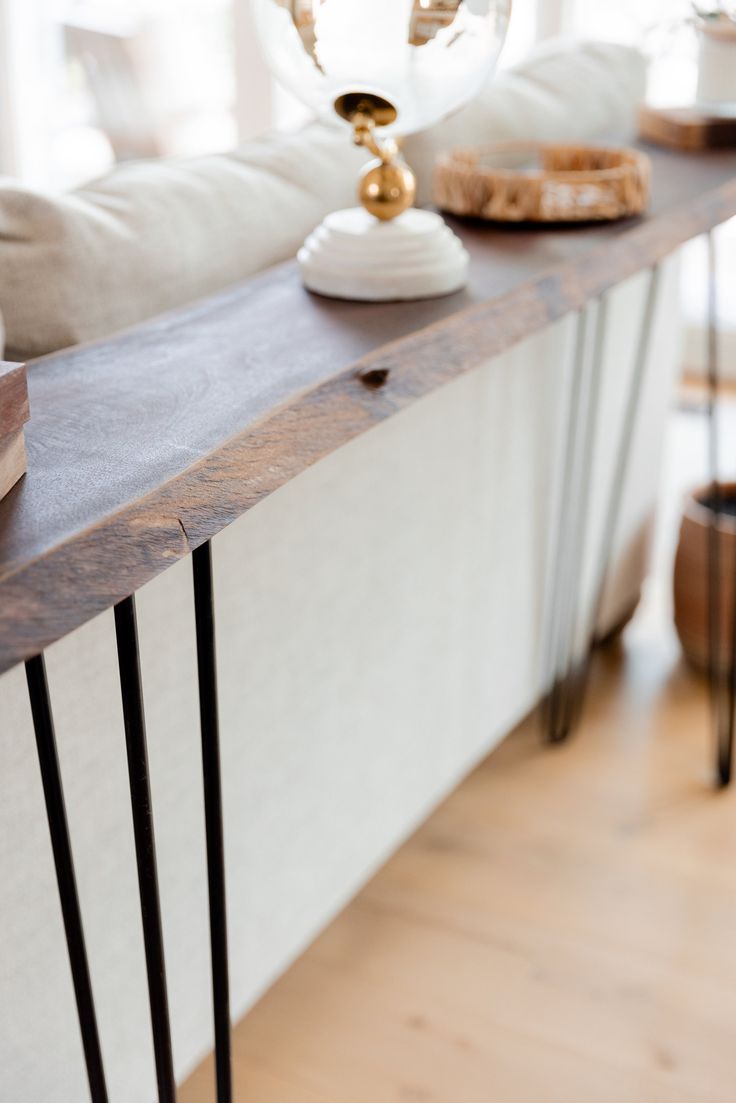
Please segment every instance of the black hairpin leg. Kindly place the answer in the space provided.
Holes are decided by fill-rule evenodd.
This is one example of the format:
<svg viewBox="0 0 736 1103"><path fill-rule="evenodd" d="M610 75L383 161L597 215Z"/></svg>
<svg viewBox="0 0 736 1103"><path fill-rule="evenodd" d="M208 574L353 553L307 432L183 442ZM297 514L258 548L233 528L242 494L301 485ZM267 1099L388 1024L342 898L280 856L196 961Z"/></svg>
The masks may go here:
<svg viewBox="0 0 736 1103"><path fill-rule="evenodd" d="M710 477L710 519L708 536L708 670L711 706L716 746L716 768L718 782L722 788L728 786L732 778L734 739L734 726L736 715L736 577L734 583L731 614L728 627L727 650L722 646L724 642L722 629L723 597L719 525L722 509L722 489L719 476L720 438L718 410L718 396L720 381L720 364L718 338L717 264L714 231L707 234L708 260L708 339L707 343L708 381L708 453Z"/></svg>
<svg viewBox="0 0 736 1103"><path fill-rule="evenodd" d="M599 626L620 519L640 401L649 360L661 279L661 269L656 265L650 272L649 281L641 322L634 363L626 401L620 435L615 452L614 467L598 554L595 561L596 571L590 613L585 627L583 661L576 675L574 689L574 714L579 717L582 713L588 688L596 635Z"/></svg>
<svg viewBox="0 0 736 1103"><path fill-rule="evenodd" d="M588 529L594 489L593 478L606 345L608 334L608 319L609 299L603 295L599 300L590 382L591 395L587 411L586 443L583 458L583 484L577 567L578 584L574 591L576 599L571 620L570 649L567 667L566 688L566 712L564 717L563 738L567 737L578 724L581 710L580 687L589 658L591 642L584 617L581 630L580 600L582 592L582 576L585 569Z"/></svg>
<svg viewBox="0 0 736 1103"><path fill-rule="evenodd" d="M565 423L564 449L559 497L553 570L549 584L549 605L546 617L546 635L543 650L542 684L545 695L542 702L541 715L543 738L552 743L560 741L560 724L565 694L564 676L565 630L566 613L570 605L568 587L576 582L570 571L572 549L570 540L576 509L576 498L573 487L578 478L578 437L584 388L584 374L587 332L587 313L584 308L577 316L575 343L569 387L569 400Z"/></svg>
<svg viewBox="0 0 736 1103"><path fill-rule="evenodd" d="M736 558L735 556L732 602L729 647L730 645L730 660L726 672L728 680L728 691L727 695L728 709L727 715L719 742L718 765L718 775L719 783L723 788L731 785L736 717Z"/></svg>
<svg viewBox="0 0 736 1103"><path fill-rule="evenodd" d="M91 1098L94 1103L107 1103L108 1098L76 880L58 755L44 659L42 654L26 662L26 673L44 795L61 907Z"/></svg>
<svg viewBox="0 0 736 1103"><path fill-rule="evenodd" d="M574 696L575 676L580 657L579 607L585 559L586 540L592 493L592 476L608 316L608 300L602 296L596 303L594 344L592 360L587 371L587 326L580 322L576 347L565 462L558 536L557 564L553 582L553 599L550 620L549 656L546 668L548 680L551 669L551 689L543 713L546 739L557 744L568 737L575 723Z"/></svg>
<svg viewBox="0 0 736 1103"><path fill-rule="evenodd" d="M230 1103L232 1096L231 1037L227 935L224 842L219 733L212 556L210 543L206 542L192 555L196 627L207 856L212 980L214 1019L217 1103Z"/></svg>
<svg viewBox="0 0 736 1103"><path fill-rule="evenodd" d="M593 358L587 377L585 370L585 334L579 332L572 380L555 567L551 581L552 595L546 650L545 685L552 685L542 711L546 739L557 744L567 738L581 715L590 674L591 658L617 532L641 394L649 358L660 280L658 265L651 272L620 434L615 451L614 466L595 571L591 607L581 631L579 611L586 539L592 492L592 475L608 317L608 302L599 300Z"/></svg>
<svg viewBox="0 0 736 1103"><path fill-rule="evenodd" d="M137 868L158 1094L160 1103L175 1103L176 1097L157 868L144 713L135 605L134 597L130 597L117 604L114 609L125 733Z"/></svg>

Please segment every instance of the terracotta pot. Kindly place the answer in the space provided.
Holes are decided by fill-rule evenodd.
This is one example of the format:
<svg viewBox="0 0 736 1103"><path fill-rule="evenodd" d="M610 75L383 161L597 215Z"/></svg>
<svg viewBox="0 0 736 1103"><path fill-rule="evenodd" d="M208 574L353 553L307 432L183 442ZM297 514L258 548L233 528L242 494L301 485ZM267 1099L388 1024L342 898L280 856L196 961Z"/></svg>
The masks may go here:
<svg viewBox="0 0 736 1103"><path fill-rule="evenodd" d="M714 513L709 507L710 487L696 489L687 499L681 527L674 572L674 600L675 624L684 651L689 661L700 670L707 671L709 656L709 560L710 530ZM717 555L720 583L719 662L723 669L728 669L733 628L732 614L736 560L736 515L727 515L720 516L717 527ZM721 485L722 501L736 514L736 483Z"/></svg>

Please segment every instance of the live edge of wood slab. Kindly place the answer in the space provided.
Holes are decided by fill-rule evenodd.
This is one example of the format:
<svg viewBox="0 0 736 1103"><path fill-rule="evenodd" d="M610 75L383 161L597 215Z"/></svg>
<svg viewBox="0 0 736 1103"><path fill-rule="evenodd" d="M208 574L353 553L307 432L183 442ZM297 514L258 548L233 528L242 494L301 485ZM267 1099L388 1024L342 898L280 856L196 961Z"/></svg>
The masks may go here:
<svg viewBox="0 0 736 1103"><path fill-rule="evenodd" d="M0 505L0 672L35 654L143 585L317 460L466 371L471 370L637 272L655 264L686 241L736 215L736 152L718 151L689 155L646 147L655 165L652 204L648 216L620 223L539 231L453 223L472 255L469 288L449 298L414 303L369 305L325 300L303 291L294 263L283 264L214 297L101 342L69 350L31 363L28 373L32 418L27 427L28 473Z"/></svg>

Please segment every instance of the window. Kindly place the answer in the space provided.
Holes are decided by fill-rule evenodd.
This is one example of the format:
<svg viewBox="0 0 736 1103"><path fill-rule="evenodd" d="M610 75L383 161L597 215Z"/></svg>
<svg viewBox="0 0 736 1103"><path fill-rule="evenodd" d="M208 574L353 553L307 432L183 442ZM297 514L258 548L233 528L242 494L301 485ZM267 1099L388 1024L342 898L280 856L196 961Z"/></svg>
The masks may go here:
<svg viewBox="0 0 736 1103"><path fill-rule="evenodd" d="M247 0L0 0L0 171L43 185L62 189L106 172L115 160L158 155L191 155L228 147L272 125L292 126L304 116L303 110L278 89L274 91L254 39ZM503 58L504 66L518 61L532 45L537 31L537 0L516 0L510 35Z"/></svg>
<svg viewBox="0 0 736 1103"><path fill-rule="evenodd" d="M0 0L0 171L60 189L105 172L116 159L156 155L188 155L226 148L273 125L292 127L305 116L300 105L272 85L254 38L247 0ZM693 37L676 29L691 8L686 0L522 0L515 0L509 38L502 56L502 67L517 63L538 39L563 31L644 44L654 56L650 95L659 102L685 101L693 89L695 68Z"/></svg>
<svg viewBox="0 0 736 1103"><path fill-rule="evenodd" d="M162 155L188 155L224 148L268 125L270 118L270 88L253 47L248 20L247 0L0 0L0 169L31 181L63 187L106 171L116 159Z"/></svg>
<svg viewBox="0 0 736 1103"><path fill-rule="evenodd" d="M601 0L567 0L564 17L566 29L582 37L594 37L635 45L644 50L650 58L650 66L648 98L651 102L664 105L689 102L694 96L696 77L696 48L695 36L687 21L692 13L692 4L687 0L619 0L614 4Z"/></svg>

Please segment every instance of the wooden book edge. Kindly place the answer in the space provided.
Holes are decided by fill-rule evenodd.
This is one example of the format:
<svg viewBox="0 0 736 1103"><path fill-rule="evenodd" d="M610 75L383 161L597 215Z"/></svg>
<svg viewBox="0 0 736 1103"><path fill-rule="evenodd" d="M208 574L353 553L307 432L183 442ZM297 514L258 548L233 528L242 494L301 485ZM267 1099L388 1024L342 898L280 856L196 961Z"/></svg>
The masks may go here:
<svg viewBox="0 0 736 1103"><path fill-rule="evenodd" d="M20 429L30 416L26 368L24 364L4 362L0 358L0 443L5 443L10 436Z"/></svg>
<svg viewBox="0 0 736 1103"><path fill-rule="evenodd" d="M639 133L643 139L664 147L689 152L701 151L707 149L732 148L736 147L736 120L707 115L693 107L654 108L646 105L639 110Z"/></svg>
<svg viewBox="0 0 736 1103"><path fill-rule="evenodd" d="M27 471L27 458L24 434L22 428L0 439L0 500L8 493Z"/></svg>

